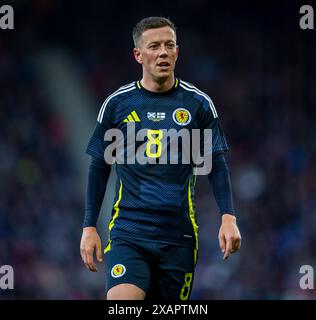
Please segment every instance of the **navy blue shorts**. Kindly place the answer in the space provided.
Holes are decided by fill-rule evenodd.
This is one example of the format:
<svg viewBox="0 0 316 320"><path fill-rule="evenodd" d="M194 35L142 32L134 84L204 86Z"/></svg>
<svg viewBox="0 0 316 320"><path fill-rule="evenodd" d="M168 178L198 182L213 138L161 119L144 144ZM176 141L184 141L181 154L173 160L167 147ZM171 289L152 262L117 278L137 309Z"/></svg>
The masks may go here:
<svg viewBox="0 0 316 320"><path fill-rule="evenodd" d="M107 291L115 285L126 283L134 284L146 292L146 299L185 300L189 299L192 287L197 251L193 248L183 247L170 244L128 239L113 239L111 242L110 250L105 253L106 275L106 287Z"/></svg>

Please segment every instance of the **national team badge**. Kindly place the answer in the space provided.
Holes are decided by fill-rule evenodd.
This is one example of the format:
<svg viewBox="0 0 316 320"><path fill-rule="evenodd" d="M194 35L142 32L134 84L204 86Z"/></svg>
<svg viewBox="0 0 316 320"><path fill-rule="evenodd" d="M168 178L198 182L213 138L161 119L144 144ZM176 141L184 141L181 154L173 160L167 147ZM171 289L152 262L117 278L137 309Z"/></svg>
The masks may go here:
<svg viewBox="0 0 316 320"><path fill-rule="evenodd" d="M189 111L187 109L183 108L177 108L173 113L173 119L178 125L183 126L187 125L191 120L191 115Z"/></svg>
<svg viewBox="0 0 316 320"><path fill-rule="evenodd" d="M126 269L124 265L120 264L116 264L112 269L111 272L111 276L115 278L118 278L124 275L126 271Z"/></svg>

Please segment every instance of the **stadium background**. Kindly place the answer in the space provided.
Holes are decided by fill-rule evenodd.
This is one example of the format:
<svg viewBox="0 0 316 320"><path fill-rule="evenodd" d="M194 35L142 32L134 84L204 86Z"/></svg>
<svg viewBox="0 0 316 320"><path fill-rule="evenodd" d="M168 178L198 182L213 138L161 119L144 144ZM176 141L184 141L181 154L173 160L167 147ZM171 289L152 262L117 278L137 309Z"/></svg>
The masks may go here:
<svg viewBox="0 0 316 320"><path fill-rule="evenodd" d="M79 249L88 158L84 151L103 99L120 86L140 77L140 70L132 55L131 29L137 21L146 16L159 15L170 17L177 25L180 56L176 71L177 76L194 84L213 98L222 122L230 147L227 159L231 168L235 202L243 241L241 251L224 263L218 247L217 235L220 219L206 177L198 178L197 195L198 220L200 225L200 252L192 295L192 299L312 299L316 297L314 290L300 290L299 285L299 267L307 263L316 268L316 204L315 125L316 81L315 65L316 31L299 29L299 2L280 1L261 5L244 2L183 1L128 2L100 1L79 2L75 1L32 0L28 1L5 1L15 9L15 29L0 32L0 265L9 264L15 268L15 290L0 290L0 299L104 299L104 269L101 265L97 274L88 272L81 261ZM105 240L110 199L105 204L98 223ZM106 199L113 196L110 185Z"/></svg>

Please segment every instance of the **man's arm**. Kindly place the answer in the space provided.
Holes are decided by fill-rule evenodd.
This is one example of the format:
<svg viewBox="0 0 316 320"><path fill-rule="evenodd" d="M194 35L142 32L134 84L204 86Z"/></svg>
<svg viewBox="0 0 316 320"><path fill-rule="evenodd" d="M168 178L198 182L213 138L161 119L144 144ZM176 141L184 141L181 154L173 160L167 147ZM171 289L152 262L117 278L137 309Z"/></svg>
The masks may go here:
<svg viewBox="0 0 316 320"><path fill-rule="evenodd" d="M224 254L223 259L226 260L230 254L235 252L240 249L241 241L241 237L236 221L235 213L233 205L232 190L230 176L228 167L223 153L216 153L213 155L212 166L212 170L208 177L213 186L213 192L221 214L222 214L222 223L219 232L219 244L221 249Z"/></svg>
<svg viewBox="0 0 316 320"><path fill-rule="evenodd" d="M80 247L81 256L87 268L91 271L96 272L97 268L93 256L96 250L96 257L100 263L103 259L101 241L96 229L96 225L98 217L102 204L111 167L101 160L92 157L89 167L88 176L88 180L86 192L85 209L85 213L83 225L83 230Z"/></svg>

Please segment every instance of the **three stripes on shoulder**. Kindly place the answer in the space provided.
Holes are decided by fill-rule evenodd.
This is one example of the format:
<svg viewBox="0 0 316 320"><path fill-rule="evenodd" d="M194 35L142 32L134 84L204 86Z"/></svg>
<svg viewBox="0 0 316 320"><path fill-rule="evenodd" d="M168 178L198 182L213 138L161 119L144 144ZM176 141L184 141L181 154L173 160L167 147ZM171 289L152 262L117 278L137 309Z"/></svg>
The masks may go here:
<svg viewBox="0 0 316 320"><path fill-rule="evenodd" d="M97 120L98 122L102 123L103 116L107 105L112 98L123 93L136 89L135 82L133 82L120 88L108 97L104 102L100 110Z"/></svg>
<svg viewBox="0 0 316 320"><path fill-rule="evenodd" d="M136 84L137 83L133 82L129 84L121 87L107 98L104 102L102 106L98 115L98 122L102 123L103 116L107 105L112 98L123 93L125 93L133 90L136 89ZM205 98L208 102L214 117L216 118L218 117L217 112L213 103L211 99L208 95L201 91L191 84L186 82L182 80L180 80L180 86L187 91L190 91L196 94ZM126 119L124 119L124 122L139 122L140 120L136 112L134 110L132 113L128 115Z"/></svg>
<svg viewBox="0 0 316 320"><path fill-rule="evenodd" d="M128 115L127 118L126 117L123 121L124 123L129 122L139 122L141 121L136 112L137 111L132 111L131 114Z"/></svg>

